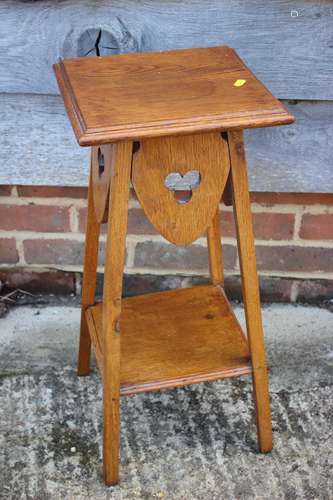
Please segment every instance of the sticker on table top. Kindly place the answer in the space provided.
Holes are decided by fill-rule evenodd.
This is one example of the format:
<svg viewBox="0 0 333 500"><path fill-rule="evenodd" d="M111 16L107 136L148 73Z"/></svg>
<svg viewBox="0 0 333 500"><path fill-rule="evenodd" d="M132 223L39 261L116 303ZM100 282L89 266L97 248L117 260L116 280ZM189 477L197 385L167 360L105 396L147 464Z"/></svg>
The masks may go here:
<svg viewBox="0 0 333 500"><path fill-rule="evenodd" d="M238 87L239 87L243 86L246 82L246 80L244 79L238 79L234 82L233 86Z"/></svg>

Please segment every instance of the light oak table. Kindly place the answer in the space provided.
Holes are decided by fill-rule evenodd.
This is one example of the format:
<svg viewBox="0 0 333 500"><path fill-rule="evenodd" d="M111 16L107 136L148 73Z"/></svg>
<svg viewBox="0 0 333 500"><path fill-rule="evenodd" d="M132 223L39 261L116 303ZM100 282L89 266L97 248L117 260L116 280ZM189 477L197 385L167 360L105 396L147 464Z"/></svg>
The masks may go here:
<svg viewBox="0 0 333 500"><path fill-rule="evenodd" d="M266 363L243 137L243 129L293 123L293 116L256 78L232 49L227 47L214 47L163 52L131 54L60 61L54 68L70 120L79 144L92 147L82 300L82 313L78 368L79 375L88 375L92 344L103 380L104 396L104 476L106 484L113 485L119 482L119 452L120 396L242 375L252 375L259 448L262 453L272 450L272 433ZM207 234L211 284L122 299L122 291L130 182L146 215L164 238L177 245L188 245L203 234ZM223 288L223 264L219 212L221 196L226 204L234 205L247 331L243 332L229 304ZM100 228L104 222L107 227L103 299L100 304L95 301L96 277Z"/></svg>

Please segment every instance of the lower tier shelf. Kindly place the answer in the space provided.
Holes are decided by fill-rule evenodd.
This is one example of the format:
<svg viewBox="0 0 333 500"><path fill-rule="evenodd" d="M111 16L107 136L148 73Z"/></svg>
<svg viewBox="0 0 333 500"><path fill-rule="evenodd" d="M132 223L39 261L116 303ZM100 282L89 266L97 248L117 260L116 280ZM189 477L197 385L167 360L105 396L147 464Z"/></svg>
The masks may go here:
<svg viewBox="0 0 333 500"><path fill-rule="evenodd" d="M201 382L242 375L251 373L250 357L247 341L221 287L210 285L205 285L132 297L122 300L121 329L121 395L126 395ZM86 317L99 368L103 370L102 303L87 308Z"/></svg>

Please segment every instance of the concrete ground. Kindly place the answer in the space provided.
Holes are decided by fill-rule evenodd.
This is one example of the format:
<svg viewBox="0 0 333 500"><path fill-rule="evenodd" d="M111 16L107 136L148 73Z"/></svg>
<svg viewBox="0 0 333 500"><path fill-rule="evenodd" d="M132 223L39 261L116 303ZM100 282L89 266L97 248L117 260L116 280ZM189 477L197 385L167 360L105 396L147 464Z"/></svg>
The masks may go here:
<svg viewBox="0 0 333 500"><path fill-rule="evenodd" d="M101 478L101 384L95 368L90 377L77 378L75 373L76 355L79 325L79 309L73 305L15 307L0 322L0 499L154 499L333 499L333 441L332 436L333 404L332 384L333 366L333 314L326 309L288 305L271 305L263 308L263 314L269 363L271 368L270 381L275 448L271 454L263 455L257 453L250 379L244 378L197 385L185 388L135 396L122 399L121 468L121 486L106 489ZM243 322L243 309L238 305L235 312Z"/></svg>

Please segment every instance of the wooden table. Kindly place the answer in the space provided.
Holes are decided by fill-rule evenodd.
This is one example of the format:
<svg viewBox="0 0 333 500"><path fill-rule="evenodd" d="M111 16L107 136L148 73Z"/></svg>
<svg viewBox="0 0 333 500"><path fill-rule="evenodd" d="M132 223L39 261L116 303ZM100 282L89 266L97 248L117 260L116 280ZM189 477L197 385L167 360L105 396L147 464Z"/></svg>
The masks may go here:
<svg viewBox="0 0 333 500"><path fill-rule="evenodd" d="M120 396L247 374L252 374L259 447L262 453L273 449L267 373L243 137L243 129L292 123L293 116L256 78L230 47L208 48L75 59L60 61L54 68L68 114L79 144L92 147L83 285L81 330L78 369L79 375L88 375L92 342L103 380L104 394L104 478L107 485L116 484L119 479L119 452ZM163 237L177 245L188 245L206 232L207 236L211 284L122 299L122 282L125 259L128 204L130 181L147 216ZM247 331L245 335L232 311L223 288L223 260L221 242L219 205L222 196L225 204L234 205ZM95 303L96 275L101 223L107 223L103 302Z"/></svg>

